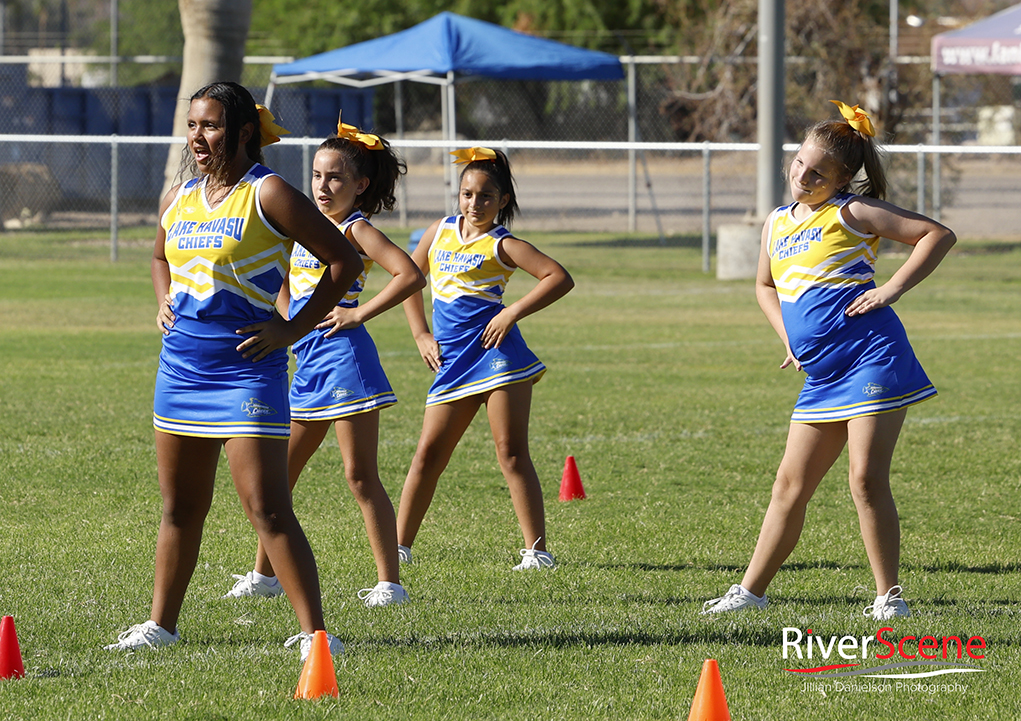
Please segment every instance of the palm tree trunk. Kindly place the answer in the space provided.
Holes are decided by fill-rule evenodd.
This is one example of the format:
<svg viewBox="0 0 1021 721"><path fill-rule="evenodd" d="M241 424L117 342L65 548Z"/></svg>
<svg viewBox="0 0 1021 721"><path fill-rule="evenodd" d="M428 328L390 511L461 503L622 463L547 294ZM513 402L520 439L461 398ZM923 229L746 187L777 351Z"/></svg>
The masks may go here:
<svg viewBox="0 0 1021 721"><path fill-rule="evenodd" d="M252 0L178 0L184 39L182 75L172 132L176 136L186 136L187 126L188 98L204 85L218 81L240 82L243 66L244 51L252 13ZM183 146L174 144L169 148L165 169L165 182L161 197L170 189L178 173Z"/></svg>

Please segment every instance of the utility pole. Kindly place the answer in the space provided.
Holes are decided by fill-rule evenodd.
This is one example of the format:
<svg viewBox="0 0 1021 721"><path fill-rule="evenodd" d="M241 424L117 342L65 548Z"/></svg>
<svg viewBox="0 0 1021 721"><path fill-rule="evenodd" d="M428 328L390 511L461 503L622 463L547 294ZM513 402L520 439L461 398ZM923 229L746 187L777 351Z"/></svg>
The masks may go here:
<svg viewBox="0 0 1021 721"><path fill-rule="evenodd" d="M784 0L759 0L757 123L757 138L759 145L757 181L757 215L759 220L764 220L772 210L781 204L783 196L782 149L784 130L785 105L784 60L785 55L784 30Z"/></svg>

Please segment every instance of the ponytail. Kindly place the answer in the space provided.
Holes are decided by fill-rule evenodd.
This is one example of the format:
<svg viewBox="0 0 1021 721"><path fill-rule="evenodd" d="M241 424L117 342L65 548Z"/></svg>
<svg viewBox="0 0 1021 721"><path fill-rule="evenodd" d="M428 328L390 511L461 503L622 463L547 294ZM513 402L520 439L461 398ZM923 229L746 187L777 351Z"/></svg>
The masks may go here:
<svg viewBox="0 0 1021 721"><path fill-rule="evenodd" d="M369 218L384 210L391 211L396 207L395 189L400 176L407 173L406 164L384 138L377 138L382 147L369 150L363 143L344 137L331 137L320 144L316 152L331 151L340 154L357 177L369 179L369 183L365 191L356 198L355 207Z"/></svg>
<svg viewBox="0 0 1021 721"><path fill-rule="evenodd" d="M853 128L847 121L822 121L810 127L806 134L805 142L811 141L842 165L846 171L850 179L845 187L841 188L839 192L852 192L871 198L882 199L886 197L888 184L879 148L872 137Z"/></svg>

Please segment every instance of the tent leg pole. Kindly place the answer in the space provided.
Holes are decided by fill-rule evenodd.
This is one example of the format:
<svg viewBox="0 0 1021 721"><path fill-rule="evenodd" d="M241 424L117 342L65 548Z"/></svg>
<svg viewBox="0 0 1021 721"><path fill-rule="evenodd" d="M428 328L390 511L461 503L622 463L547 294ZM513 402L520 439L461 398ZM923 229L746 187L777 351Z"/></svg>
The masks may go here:
<svg viewBox="0 0 1021 721"><path fill-rule="evenodd" d="M312 176L311 149L311 145L306 142L301 146L303 177L305 179L304 186L304 192L310 199L314 201L311 185L308 181Z"/></svg>
<svg viewBox="0 0 1021 721"><path fill-rule="evenodd" d="M925 215L925 155L920 146L917 156L917 181L916 204L916 212L921 215Z"/></svg>
<svg viewBox="0 0 1021 721"><path fill-rule="evenodd" d="M403 81L397 81L394 85L394 89L395 97L394 101L396 128L396 137L403 140L404 134L403 101ZM408 199L406 182L399 183L399 196L398 201L399 221L402 228L408 227L407 216L407 205Z"/></svg>
<svg viewBox="0 0 1021 721"><path fill-rule="evenodd" d="M271 73L270 79L265 94L265 105L267 109L271 108L272 99L275 91L276 79L275 73Z"/></svg>
<svg viewBox="0 0 1021 721"><path fill-rule="evenodd" d="M441 139L445 140L447 138L448 126L448 98L445 86L440 86L441 94ZM444 165L442 165L443 169L444 187L444 202L449 203L449 199L451 195L451 175L448 168ZM441 149L440 158L441 165L443 163L443 158L444 154ZM447 150L444 146L443 150Z"/></svg>
<svg viewBox="0 0 1021 721"><path fill-rule="evenodd" d="M447 151L453 150L457 139L456 120L456 114L455 77L452 71L448 73L445 91L448 97L447 103L448 109L448 139L451 144ZM454 213L458 211L457 200L458 188L456 168L453 164L446 162L449 181L448 201ZM448 154L444 153L443 157L445 162Z"/></svg>

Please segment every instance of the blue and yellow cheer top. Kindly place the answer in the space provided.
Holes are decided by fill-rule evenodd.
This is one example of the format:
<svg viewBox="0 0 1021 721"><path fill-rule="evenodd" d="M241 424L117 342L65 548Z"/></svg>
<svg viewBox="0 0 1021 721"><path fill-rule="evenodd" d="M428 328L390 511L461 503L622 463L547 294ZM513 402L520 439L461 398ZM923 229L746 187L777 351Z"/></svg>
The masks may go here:
<svg viewBox="0 0 1021 721"><path fill-rule="evenodd" d="M429 271L431 282L433 314L433 336L441 348L442 363L427 397L426 406L448 402L523 381L537 382L547 369L528 348L516 324L497 348L484 349L480 338L486 326L504 307L502 300L508 282L515 269L500 260L499 249L502 239L512 234L499 224L484 235L469 241L462 239L461 231L462 215L443 218L429 249Z"/></svg>
<svg viewBox="0 0 1021 721"><path fill-rule="evenodd" d="M296 420L315 421L329 421L395 405L397 399L383 369L374 343L365 327L361 326L338 331L327 338L328 328L313 330L292 346L296 359L296 368L289 395L291 417ZM325 272L325 266L299 244L295 242L290 259L289 287L290 295L289 313L291 318L304 306ZM338 305L347 308L357 307L369 272L375 262L362 252L363 270ZM360 210L355 209L338 227L346 236L349 229L358 222L370 223Z"/></svg>
<svg viewBox="0 0 1021 721"><path fill-rule="evenodd" d="M173 328L164 336L154 402L154 427L172 434L224 438L241 436L286 438L289 434L289 415L286 401L287 357L285 349L277 350L258 362L243 358L235 347L245 338L236 333L237 329L272 318L275 299L284 281L292 242L274 229L265 218L259 198L261 186L273 171L255 163L219 205L212 209L207 202L205 177L184 183L160 221L166 237L164 250L171 276L172 309L176 317Z"/></svg>
<svg viewBox="0 0 1021 721"><path fill-rule="evenodd" d="M873 280L879 237L860 233L846 224L841 210L857 196L850 194L837 194L800 222L793 217L794 204L776 209L768 219L768 250L771 274L780 302L784 326L794 356L808 375L792 416L794 422L837 421L896 410L931 398L937 393L914 356L899 318L889 306L849 318L844 311L857 296L876 286Z"/></svg>

